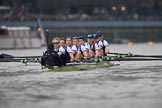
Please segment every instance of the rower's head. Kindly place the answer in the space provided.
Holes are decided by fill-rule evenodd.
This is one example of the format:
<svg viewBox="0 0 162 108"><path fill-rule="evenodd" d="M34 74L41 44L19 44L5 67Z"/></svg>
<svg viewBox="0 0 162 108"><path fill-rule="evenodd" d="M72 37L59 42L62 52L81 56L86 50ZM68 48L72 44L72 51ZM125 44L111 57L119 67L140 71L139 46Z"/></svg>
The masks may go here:
<svg viewBox="0 0 162 108"><path fill-rule="evenodd" d="M93 43L98 42L96 41L100 41L98 40L98 36L95 32L94 34L92 34Z"/></svg>
<svg viewBox="0 0 162 108"><path fill-rule="evenodd" d="M60 46L65 47L66 43L64 38L61 38L59 44Z"/></svg>
<svg viewBox="0 0 162 108"><path fill-rule="evenodd" d="M68 46L72 45L72 37L71 36L67 36L66 39L66 45Z"/></svg>
<svg viewBox="0 0 162 108"><path fill-rule="evenodd" d="M84 44L84 37L82 36L77 37L79 38L79 43L80 45Z"/></svg>
<svg viewBox="0 0 162 108"><path fill-rule="evenodd" d="M55 37L52 41L52 42L54 49L58 49L60 45L59 46L60 39L57 37Z"/></svg>
<svg viewBox="0 0 162 108"><path fill-rule="evenodd" d="M73 39L73 45L78 46L79 44L79 40L78 36L74 36Z"/></svg>
<svg viewBox="0 0 162 108"><path fill-rule="evenodd" d="M90 35L87 35L87 42L91 44L93 43L92 34L88 34Z"/></svg>
<svg viewBox="0 0 162 108"><path fill-rule="evenodd" d="M101 32L100 31L96 31L98 32L96 33L98 37L98 40L101 41L103 40L103 36Z"/></svg>

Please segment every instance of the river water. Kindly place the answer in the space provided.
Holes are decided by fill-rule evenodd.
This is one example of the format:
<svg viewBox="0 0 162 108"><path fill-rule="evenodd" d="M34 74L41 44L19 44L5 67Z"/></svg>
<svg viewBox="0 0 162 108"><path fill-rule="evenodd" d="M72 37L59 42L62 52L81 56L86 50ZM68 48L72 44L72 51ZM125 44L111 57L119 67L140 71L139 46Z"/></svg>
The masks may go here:
<svg viewBox="0 0 162 108"><path fill-rule="evenodd" d="M135 61L118 62L121 66L116 66L109 68L100 69L96 69L88 71L72 72L63 72L59 73L49 72L41 72L40 64L29 64L29 66L25 66L20 63L0 63L0 108L162 108L162 61ZM136 44L130 48L126 44L118 45L113 43L110 47L112 52L121 52L125 53L130 52L138 54L146 54L150 55L155 54L162 54L162 44L158 43L153 46L149 46L145 43L141 44ZM45 48L40 49L24 50L0 50L0 53L6 53L14 55L22 56L29 55L41 55Z"/></svg>

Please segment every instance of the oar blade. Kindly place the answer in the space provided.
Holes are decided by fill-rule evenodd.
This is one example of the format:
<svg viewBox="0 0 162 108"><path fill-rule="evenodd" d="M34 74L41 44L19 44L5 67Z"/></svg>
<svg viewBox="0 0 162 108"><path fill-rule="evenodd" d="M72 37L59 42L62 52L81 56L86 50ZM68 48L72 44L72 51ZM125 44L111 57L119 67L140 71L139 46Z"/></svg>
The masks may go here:
<svg viewBox="0 0 162 108"><path fill-rule="evenodd" d="M14 56L7 54L2 53L0 56L0 58L13 58Z"/></svg>

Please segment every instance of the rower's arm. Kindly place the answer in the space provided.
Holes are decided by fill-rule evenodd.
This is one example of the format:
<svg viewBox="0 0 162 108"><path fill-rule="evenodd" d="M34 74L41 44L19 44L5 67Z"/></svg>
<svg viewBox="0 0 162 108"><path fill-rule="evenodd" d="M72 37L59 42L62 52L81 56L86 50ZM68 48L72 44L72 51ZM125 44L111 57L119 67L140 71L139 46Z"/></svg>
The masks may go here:
<svg viewBox="0 0 162 108"><path fill-rule="evenodd" d="M73 62L75 58L73 53L71 53L73 52L69 53L71 63L72 62Z"/></svg>
<svg viewBox="0 0 162 108"><path fill-rule="evenodd" d="M83 53L83 58L86 59L88 58L88 52L87 48L83 45L79 46L82 48L80 49Z"/></svg>
<svg viewBox="0 0 162 108"><path fill-rule="evenodd" d="M95 52L95 56L96 58L99 57L99 51L97 49Z"/></svg>
<svg viewBox="0 0 162 108"><path fill-rule="evenodd" d="M88 53L86 49L83 53L84 57L84 59L88 59Z"/></svg>
<svg viewBox="0 0 162 108"><path fill-rule="evenodd" d="M101 51L103 46L103 44L100 40L98 43L98 50Z"/></svg>
<svg viewBox="0 0 162 108"><path fill-rule="evenodd" d="M102 46L100 45L98 48L99 52L100 51L102 50Z"/></svg>
<svg viewBox="0 0 162 108"><path fill-rule="evenodd" d="M59 57L63 54L65 54L65 50L62 46L61 48L60 46L59 51L58 53Z"/></svg>
<svg viewBox="0 0 162 108"><path fill-rule="evenodd" d="M109 52L109 46L107 46L109 45L105 46L105 54L108 54Z"/></svg>

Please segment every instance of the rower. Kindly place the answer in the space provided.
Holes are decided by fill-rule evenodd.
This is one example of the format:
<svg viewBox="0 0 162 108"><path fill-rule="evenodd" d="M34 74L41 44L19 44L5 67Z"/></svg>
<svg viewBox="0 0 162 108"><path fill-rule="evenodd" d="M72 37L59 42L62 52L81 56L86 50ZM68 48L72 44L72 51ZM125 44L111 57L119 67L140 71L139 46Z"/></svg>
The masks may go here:
<svg viewBox="0 0 162 108"><path fill-rule="evenodd" d="M60 38L60 40L59 45L63 47L63 49L66 45L65 38Z"/></svg>
<svg viewBox="0 0 162 108"><path fill-rule="evenodd" d="M91 58L95 57L95 49L94 42L92 38L92 35L90 34L88 35L87 36L87 42L85 44L88 51L88 53L90 57Z"/></svg>
<svg viewBox="0 0 162 108"><path fill-rule="evenodd" d="M67 36L66 39L66 46L70 47L71 49L72 45L72 37L71 36Z"/></svg>
<svg viewBox="0 0 162 108"><path fill-rule="evenodd" d="M71 36L67 36L66 39L66 41L65 52L66 50L65 55L67 55L68 61L69 62L74 62L74 57L72 53L72 37Z"/></svg>
<svg viewBox="0 0 162 108"><path fill-rule="evenodd" d="M79 44L81 48L84 47L85 47L86 51L87 52L83 52L82 55L84 57L88 57L84 59L90 58L89 50L89 46L87 45L88 44L84 42L84 37L83 36L79 36Z"/></svg>
<svg viewBox="0 0 162 108"><path fill-rule="evenodd" d="M86 47L87 47L85 43L84 42L84 37L82 36L78 36L80 49L81 55L81 60L83 58L84 59L88 59L89 57L88 52Z"/></svg>
<svg viewBox="0 0 162 108"><path fill-rule="evenodd" d="M109 52L109 45L107 41L103 39L103 36L101 32L99 31L97 31L98 39L100 41L103 43L102 49L103 51L103 55L106 56Z"/></svg>
<svg viewBox="0 0 162 108"><path fill-rule="evenodd" d="M103 44L100 40L99 42L98 35L96 33L94 34L92 34L93 42L95 45L95 57L102 57L103 55L103 49L102 51Z"/></svg>
<svg viewBox="0 0 162 108"><path fill-rule="evenodd" d="M87 57L86 53L87 55L85 47L80 45L79 44L79 37L75 36L74 38L73 36L73 41L72 52L74 59L74 61L78 62L76 61L78 61L83 57L85 59L87 59ZM83 56L82 57L82 55L83 55Z"/></svg>
<svg viewBox="0 0 162 108"><path fill-rule="evenodd" d="M59 43L60 47L61 49L61 47L64 48L65 51L62 52L65 57L66 61L66 63L69 63L70 61L69 53L67 51L66 45L65 38L61 38ZM71 52L72 52L72 51L71 50Z"/></svg>
<svg viewBox="0 0 162 108"><path fill-rule="evenodd" d="M54 51L57 52L57 53L59 56L61 62L62 63L60 64L65 66L66 65L66 61L65 50L61 45L60 47L60 39L57 37L53 39L52 42L54 47L53 48Z"/></svg>
<svg viewBox="0 0 162 108"><path fill-rule="evenodd" d="M61 46L65 49L65 53L64 54L66 58L66 63L74 62L72 61L74 60L70 58L74 57L72 55L72 51L71 46L72 48L71 42L72 44L72 39L69 37L65 38L61 38L60 41L60 46ZM66 42L67 42L67 43L66 44Z"/></svg>

